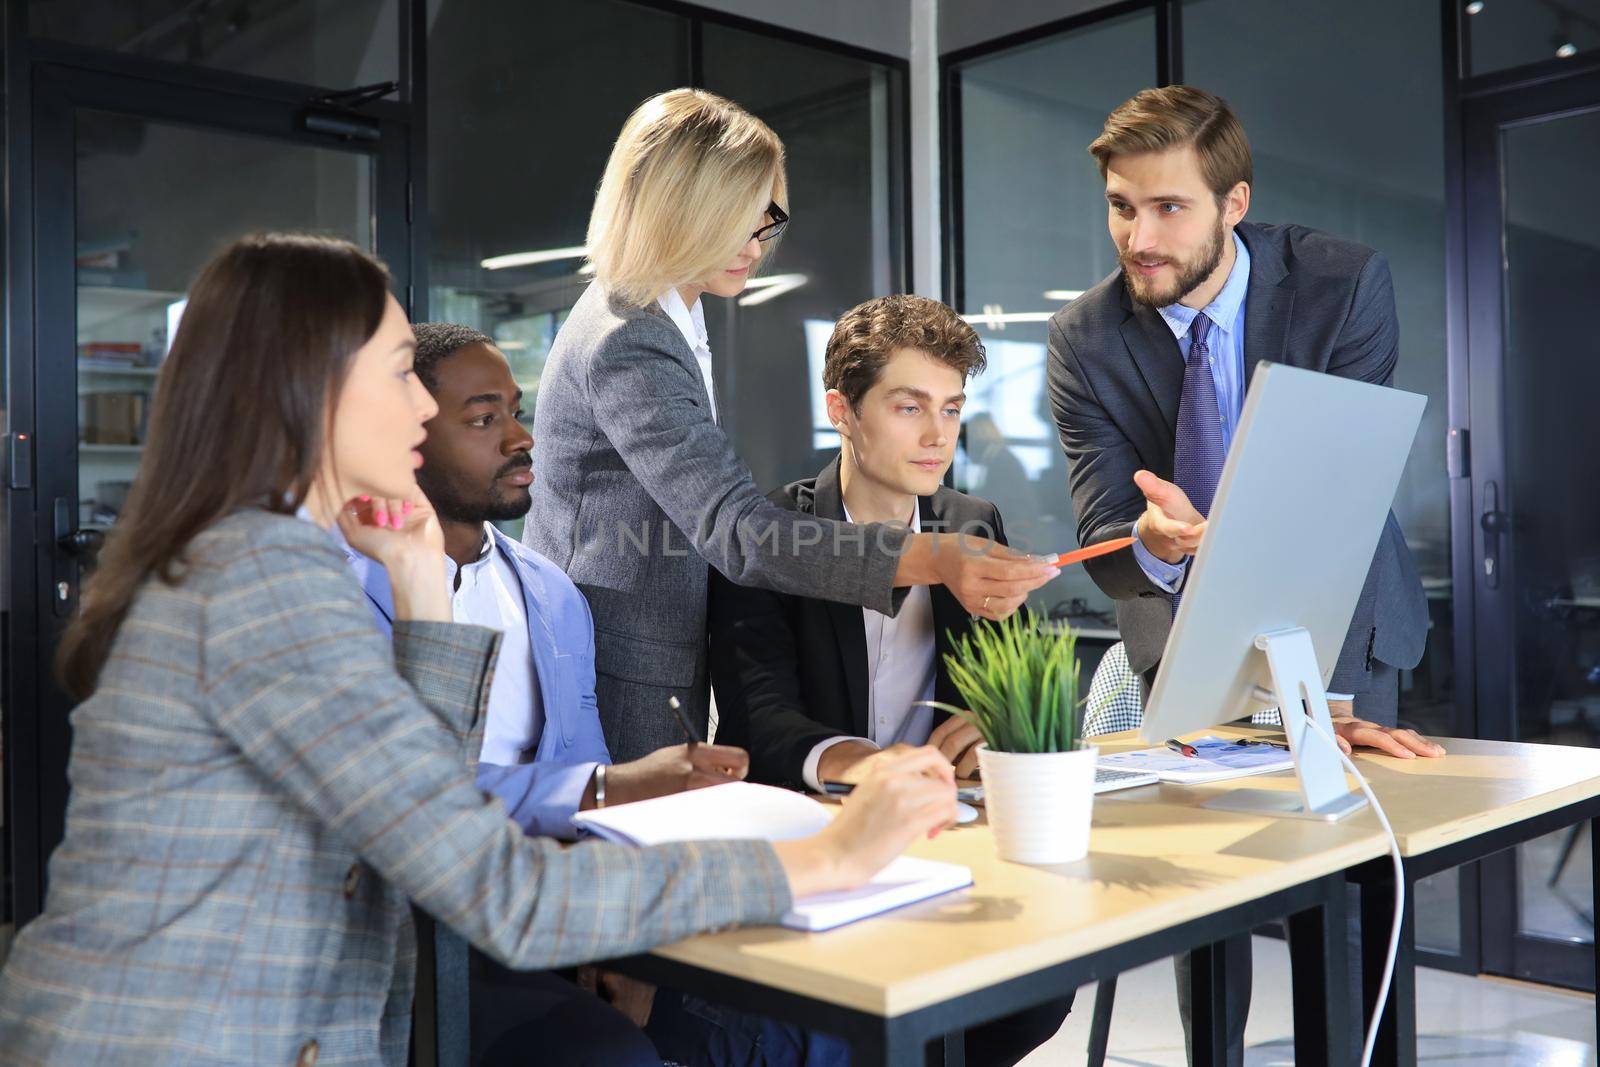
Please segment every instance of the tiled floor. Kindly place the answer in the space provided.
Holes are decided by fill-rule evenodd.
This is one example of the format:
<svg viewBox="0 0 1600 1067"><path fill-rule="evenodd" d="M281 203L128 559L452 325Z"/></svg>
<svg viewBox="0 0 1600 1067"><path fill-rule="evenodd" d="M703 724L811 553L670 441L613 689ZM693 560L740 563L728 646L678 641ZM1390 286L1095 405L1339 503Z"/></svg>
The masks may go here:
<svg viewBox="0 0 1600 1067"><path fill-rule="evenodd" d="M1454 974L1423 968L1418 973L1419 1055L1426 1067L1579 1067L1596 1064L1594 997L1545 987ZM1123 975L1119 982L1107 1063L1119 1067L1182 1067L1185 1061L1171 962L1163 960ZM1246 1038L1246 1067L1287 1067L1294 1064L1288 956L1281 940L1255 938L1255 988ZM1053 1067L1084 1064L1094 989L1086 986L1065 1025L1055 1038L1023 1061L1025 1067Z"/></svg>

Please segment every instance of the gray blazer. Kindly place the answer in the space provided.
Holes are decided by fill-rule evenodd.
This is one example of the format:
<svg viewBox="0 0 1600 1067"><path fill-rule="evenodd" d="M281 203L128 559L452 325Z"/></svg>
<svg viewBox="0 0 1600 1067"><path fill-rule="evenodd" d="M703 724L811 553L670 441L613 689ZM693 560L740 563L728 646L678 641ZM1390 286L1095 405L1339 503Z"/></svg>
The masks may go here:
<svg viewBox="0 0 1600 1067"><path fill-rule="evenodd" d="M908 534L903 527L851 525L793 513L768 501L714 419L698 364L678 328L656 304L642 310L613 300L595 283L580 297L556 338L541 379L534 426L534 484L524 543L562 567L587 596L594 617L598 706L608 748L619 763L684 740L682 729L666 704L676 694L703 730L707 722L706 617L709 565L736 583L862 606L893 615L903 597L892 582Z"/></svg>
<svg viewBox="0 0 1600 1067"><path fill-rule="evenodd" d="M496 959L517 967L550 967L632 953L726 923L774 921L788 905L787 881L770 845L753 842L632 849L592 842L568 849L525 835L474 785L468 765L477 749L499 635L492 630L446 623L397 623L392 644L380 634L344 557L326 532L298 519L251 509L219 522L196 539L181 583L147 582L121 628L95 694L75 710L66 837L52 857L46 912L21 930L0 979L0 1059L9 1064L341 1064L402 1064L406 1061L416 952L408 897Z"/></svg>
<svg viewBox="0 0 1600 1067"><path fill-rule="evenodd" d="M1070 466L1072 495L1082 545L1127 536L1146 503L1131 477L1140 468L1171 479L1184 361L1175 339L1156 311L1129 299L1120 269L1058 313L1048 325L1048 383L1055 419ZM1369 248L1303 227L1241 223L1236 230L1250 252L1251 268L1245 307L1245 379L1262 359L1389 386L1398 357L1398 327L1389 268L1383 256ZM1330 691L1357 694L1358 710L1374 674L1374 662L1410 669L1421 659L1427 632L1427 609L1422 587L1396 518L1390 513L1330 684ZM1118 621L1131 669L1150 672L1160 660L1171 623L1171 597L1150 582L1131 552L1104 556L1085 564L1097 585L1116 601Z"/></svg>

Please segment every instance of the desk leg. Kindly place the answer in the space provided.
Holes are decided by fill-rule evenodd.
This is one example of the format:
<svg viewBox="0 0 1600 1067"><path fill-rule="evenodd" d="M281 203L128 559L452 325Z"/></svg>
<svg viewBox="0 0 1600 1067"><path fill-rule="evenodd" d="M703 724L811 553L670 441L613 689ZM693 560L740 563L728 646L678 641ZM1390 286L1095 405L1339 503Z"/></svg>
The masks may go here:
<svg viewBox="0 0 1600 1067"><path fill-rule="evenodd" d="M930 1067L939 1063L938 1055L945 1047L942 1039L929 1040L924 1036L917 1034L900 1019L888 1019L853 1032L850 1037L852 1064L875 1065L881 1064L885 1067ZM963 1061L959 1059L953 1062L959 1066ZM964 1043L957 1048L964 1052Z"/></svg>
<svg viewBox="0 0 1600 1067"><path fill-rule="evenodd" d="M958 1031L935 1039L928 1043L926 1051L926 1067L965 1067L965 1032Z"/></svg>
<svg viewBox="0 0 1600 1067"><path fill-rule="evenodd" d="M1600 817L1590 819L1590 842L1592 871L1591 906L1591 918L1600 923L1600 835ZM1597 989L1600 989L1600 933L1594 937L1593 949L1595 958ZM1597 1038L1600 1038L1600 994L1595 997L1596 1027ZM1595 928L1600 931L1600 925Z"/></svg>
<svg viewBox="0 0 1600 1067"><path fill-rule="evenodd" d="M1289 917L1288 925L1294 1021L1295 1062L1302 1067L1344 1067L1357 1061L1355 1007L1350 1001L1347 886L1337 874L1324 881L1329 891L1322 905Z"/></svg>
<svg viewBox="0 0 1600 1067"><path fill-rule="evenodd" d="M1191 1025L1191 1067L1224 1067L1228 1064L1227 1037L1228 1025L1227 996L1226 941L1195 948L1190 955Z"/></svg>
<svg viewBox="0 0 1600 1067"><path fill-rule="evenodd" d="M1417 1062L1414 901L1415 881L1407 876L1405 902L1394 974L1382 1021L1379 1028L1372 1063L1378 1067L1415 1067ZM1389 930L1393 919L1393 871L1387 860L1374 863L1374 875L1360 883L1364 1020L1370 1017L1376 1001L1386 959Z"/></svg>
<svg viewBox="0 0 1600 1067"><path fill-rule="evenodd" d="M1101 978L1097 985L1089 1038L1087 1067L1104 1067L1109 1044L1109 1031L1114 1004L1117 982L1116 976Z"/></svg>
<svg viewBox="0 0 1600 1067"><path fill-rule="evenodd" d="M920 1049L904 1041L898 1042L891 1040L887 1034L879 1032L869 1035L858 1035L851 1040L850 1063L894 1065L892 1067L925 1067Z"/></svg>

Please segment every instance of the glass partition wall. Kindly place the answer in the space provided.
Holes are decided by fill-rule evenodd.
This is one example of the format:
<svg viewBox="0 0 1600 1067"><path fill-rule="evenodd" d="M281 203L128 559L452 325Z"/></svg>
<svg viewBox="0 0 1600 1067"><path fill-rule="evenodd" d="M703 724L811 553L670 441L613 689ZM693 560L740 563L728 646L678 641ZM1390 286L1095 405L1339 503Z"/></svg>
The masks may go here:
<svg viewBox="0 0 1600 1067"><path fill-rule="evenodd" d="M446 0L429 29L429 207L432 245L429 316L482 328L506 351L533 411L542 364L565 315L590 280L580 271L591 201L612 144L628 114L650 94L694 84L728 97L766 121L786 143L792 222L765 270L738 300L705 299L721 420L764 489L815 473L838 445L824 422L816 427L823 345L837 315L865 299L904 288L905 78L903 62L734 20L617 0L548 0L537 5L496 3L498 30L484 34L481 5ZM581 106L574 106L574 86L583 86Z"/></svg>

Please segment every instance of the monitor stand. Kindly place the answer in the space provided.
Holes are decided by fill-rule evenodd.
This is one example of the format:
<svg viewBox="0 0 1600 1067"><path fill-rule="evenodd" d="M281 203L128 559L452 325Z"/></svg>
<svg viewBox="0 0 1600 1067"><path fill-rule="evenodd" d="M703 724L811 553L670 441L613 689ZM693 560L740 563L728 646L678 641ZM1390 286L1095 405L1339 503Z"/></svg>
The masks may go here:
<svg viewBox="0 0 1600 1067"><path fill-rule="evenodd" d="M1348 789L1344 769L1337 753L1329 747L1333 732L1327 698L1309 631L1301 627L1259 634L1254 645L1266 655L1274 686L1272 693L1257 685L1254 696L1263 701L1276 701L1295 764L1299 790L1234 789L1201 805L1209 809L1295 817L1335 822L1367 806L1363 793ZM1306 714L1297 709L1307 709L1311 717L1329 737L1316 736L1309 727Z"/></svg>

